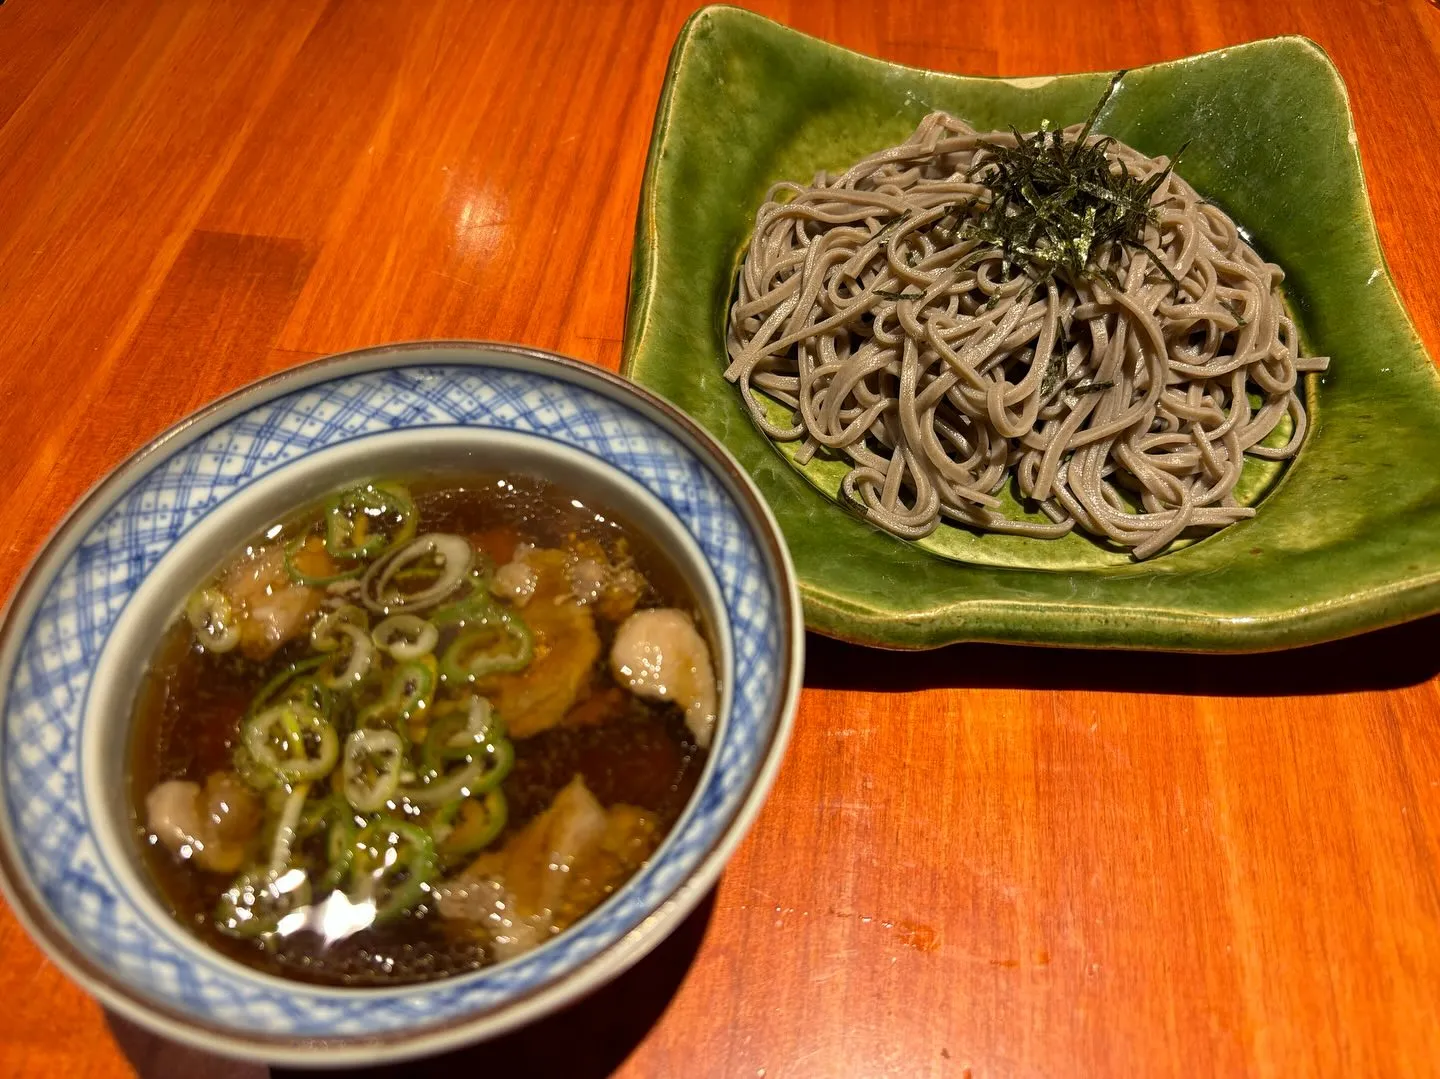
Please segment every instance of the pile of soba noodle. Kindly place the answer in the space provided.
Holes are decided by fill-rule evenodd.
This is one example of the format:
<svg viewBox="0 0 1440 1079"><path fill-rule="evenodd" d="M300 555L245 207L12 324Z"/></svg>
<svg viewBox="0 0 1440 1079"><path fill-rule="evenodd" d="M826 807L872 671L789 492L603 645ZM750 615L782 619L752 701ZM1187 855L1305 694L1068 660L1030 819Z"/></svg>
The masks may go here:
<svg viewBox="0 0 1440 1079"><path fill-rule="evenodd" d="M772 440L801 441L799 463L825 450L850 460L841 494L877 525L905 539L924 538L944 519L977 529L1051 539L1078 527L1146 558L1185 533L1216 530L1255 513L1233 497L1245 457L1284 459L1297 452L1307 429L1297 376L1326 369L1326 359L1299 356L1297 332L1277 290L1283 271L1256 255L1231 220L1158 160L1104 139L1113 174L1158 178L1142 243L1097 245L1087 272L1034 273L966 227L993 199L983 166L993 146L1017 146L1014 133L977 133L960 120L934 112L905 144L871 155L838 177L775 185L759 212L730 318L726 377L736 383L756 423ZM1049 520L1006 518L995 496L1012 476L1022 499ZM1289 415L1293 428L1283 447L1259 445ZM765 396L794 411L790 422L772 422ZM1066 129L1064 139L1096 143L1086 127Z"/></svg>

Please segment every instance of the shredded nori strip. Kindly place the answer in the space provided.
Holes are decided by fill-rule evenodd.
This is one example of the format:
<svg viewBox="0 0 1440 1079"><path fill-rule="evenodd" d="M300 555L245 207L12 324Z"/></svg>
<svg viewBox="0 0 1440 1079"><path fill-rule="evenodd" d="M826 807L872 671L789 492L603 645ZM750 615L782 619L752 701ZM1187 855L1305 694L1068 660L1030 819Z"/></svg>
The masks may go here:
<svg viewBox="0 0 1440 1079"><path fill-rule="evenodd" d="M952 212L961 218L959 232L1001 252L1006 274L1022 271L1038 282L1060 275L1073 282L1097 277L1116 288L1121 285L1112 272L1098 264L1106 248L1125 247L1147 253L1158 270L1177 288L1178 282L1160 257L1145 242L1145 229L1159 220L1151 201L1185 150L1183 145L1166 168L1145 180L1132 175L1124 161L1114 160L1107 154L1115 140L1107 136L1089 143L1091 129L1125 72L1116 73L1077 137L1069 138L1046 122L1029 137L1012 128L1014 147L987 140L967 179L983 184L990 194L955 205ZM936 229L942 239L955 235L952 229Z"/></svg>

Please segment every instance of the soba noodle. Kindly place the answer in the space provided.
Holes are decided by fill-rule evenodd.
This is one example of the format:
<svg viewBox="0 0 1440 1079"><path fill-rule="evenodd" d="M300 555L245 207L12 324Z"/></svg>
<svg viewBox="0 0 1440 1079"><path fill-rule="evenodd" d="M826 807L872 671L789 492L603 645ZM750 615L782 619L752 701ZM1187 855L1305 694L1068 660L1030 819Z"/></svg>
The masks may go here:
<svg viewBox="0 0 1440 1079"><path fill-rule="evenodd" d="M904 144L873 154L838 177L774 185L759 212L729 322L727 378L736 383L755 422L774 441L801 441L800 464L824 451L849 458L841 493L875 524L905 539L923 538L944 519L976 529L1052 539L1078 528L1148 558L1184 534L1216 530L1255 513L1234 497L1245 456L1282 460L1296 454L1307 431L1298 375L1326 369L1326 359L1299 356L1297 331L1277 289L1283 272L1254 253L1233 221L1172 172L1158 182L1143 246L1114 244L1097 249L1091 273L1033 275L966 227L994 196L984 184L986 144L1015 147L1013 133L980 134L947 114L933 113ZM1112 166L1144 179L1166 171L1168 163L1106 139ZM1005 517L995 496L1013 476L1020 495L1049 520ZM1288 418L1292 429L1281 447L1260 444ZM789 422L774 422L765 397L794 411ZM1077 126L1065 138L1099 141Z"/></svg>

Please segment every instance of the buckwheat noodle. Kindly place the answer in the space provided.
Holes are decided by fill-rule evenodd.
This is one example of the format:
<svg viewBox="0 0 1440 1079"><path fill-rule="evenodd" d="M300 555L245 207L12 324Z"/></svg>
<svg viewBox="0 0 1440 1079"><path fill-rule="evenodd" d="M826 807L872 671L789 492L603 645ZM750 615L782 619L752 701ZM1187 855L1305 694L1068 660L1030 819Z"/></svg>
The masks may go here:
<svg viewBox="0 0 1440 1079"><path fill-rule="evenodd" d="M978 133L959 120L934 112L904 144L872 155L837 177L774 185L758 214L729 323L727 379L736 383L755 422L774 441L800 441L801 464L823 448L849 459L841 494L877 525L907 540L930 535L942 518L979 530L1053 539L1077 527L1147 558L1190 530L1214 531L1255 513L1233 496L1245 456L1279 460L1295 455L1307 431L1298 375L1326 369L1327 359L1299 356L1297 332L1277 289L1284 273L1251 250L1233 221L1172 173L1153 195L1157 215L1144 240L1178 282L1178 290L1143 251L1117 245L1098 255L1098 273L1073 281L1055 276L1042 284L1003 262L1001 251L939 224L960 205L987 197L984 185L968 177L984 142L1014 146L1011 133ZM1048 520L1018 520L999 513L996 495L1010 478ZM1136 176L1149 177L1168 165L1113 141L1107 152ZM1285 446L1259 445L1288 415L1294 427ZM761 396L794 410L790 422L772 422Z"/></svg>

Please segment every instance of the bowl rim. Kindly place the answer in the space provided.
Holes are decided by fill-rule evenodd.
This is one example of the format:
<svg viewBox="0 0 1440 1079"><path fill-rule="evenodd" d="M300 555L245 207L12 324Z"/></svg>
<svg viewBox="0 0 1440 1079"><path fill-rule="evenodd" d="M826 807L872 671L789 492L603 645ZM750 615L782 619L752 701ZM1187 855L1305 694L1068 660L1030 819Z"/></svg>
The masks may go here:
<svg viewBox="0 0 1440 1079"><path fill-rule="evenodd" d="M106 1007L149 1030L201 1050L253 1061L320 1068L398 1061L434 1054L498 1036L576 1001L626 971L666 938L709 892L756 818L778 771L793 728L803 676L804 622L795 571L777 522L752 480L723 444L665 399L609 370L540 348L485 340L437 339L375 345L326 356L253 380L178 420L112 467L74 503L25 567L0 616L0 705L7 699L18 651L48 586L88 530L110 506L174 451L245 410L331 379L414 365L463 366L537 372L622 403L666 430L711 467L751 524L778 586L781 618L777 667L784 688L774 711L776 727L767 747L756 758L734 813L699 859L694 872L680 879L634 928L560 976L476 1013L374 1035L306 1035L239 1032L221 1022L203 1020L137 994L77 946L38 891L14 848L7 800L0 801L0 891L33 941L65 974Z"/></svg>

